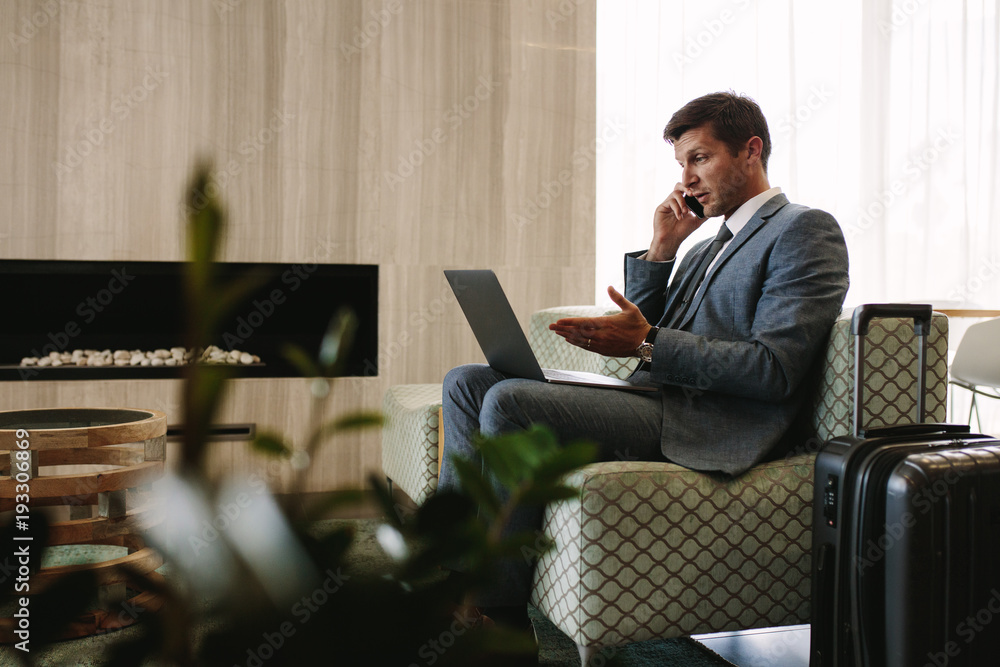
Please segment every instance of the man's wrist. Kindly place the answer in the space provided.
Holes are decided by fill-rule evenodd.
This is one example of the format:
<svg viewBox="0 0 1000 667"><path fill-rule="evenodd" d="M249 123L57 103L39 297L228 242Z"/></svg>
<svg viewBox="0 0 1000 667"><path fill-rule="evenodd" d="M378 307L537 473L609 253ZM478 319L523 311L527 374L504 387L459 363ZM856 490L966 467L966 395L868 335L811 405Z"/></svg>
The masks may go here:
<svg viewBox="0 0 1000 667"><path fill-rule="evenodd" d="M665 262L674 260L678 249L677 245L669 243L657 243L653 241L644 258L647 261Z"/></svg>
<svg viewBox="0 0 1000 667"><path fill-rule="evenodd" d="M633 355L639 358L644 362L651 363L653 350L655 339L659 331L659 327L652 326L648 331L644 341L637 347Z"/></svg>

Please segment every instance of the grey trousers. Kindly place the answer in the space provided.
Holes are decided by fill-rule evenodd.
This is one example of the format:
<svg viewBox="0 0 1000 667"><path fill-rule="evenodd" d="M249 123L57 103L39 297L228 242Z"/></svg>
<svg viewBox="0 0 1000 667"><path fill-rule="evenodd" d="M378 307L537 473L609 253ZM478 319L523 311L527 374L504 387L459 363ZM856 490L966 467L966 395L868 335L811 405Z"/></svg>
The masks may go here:
<svg viewBox="0 0 1000 667"><path fill-rule="evenodd" d="M454 491L460 485L451 459L455 456L481 461L471 444L474 434L498 435L524 429L532 424L543 424L555 433L561 444L583 439L596 443L600 461L629 460L665 461L660 446L662 412L660 392L635 392L554 384L508 377L485 365L458 366L446 375L443 392L444 456L437 489ZM528 602L534 559L517 557L503 560L488 587L475 595L474 603L480 606L520 605ZM541 531L543 507L527 506L514 513L505 533ZM484 471L502 501L509 496L488 470Z"/></svg>

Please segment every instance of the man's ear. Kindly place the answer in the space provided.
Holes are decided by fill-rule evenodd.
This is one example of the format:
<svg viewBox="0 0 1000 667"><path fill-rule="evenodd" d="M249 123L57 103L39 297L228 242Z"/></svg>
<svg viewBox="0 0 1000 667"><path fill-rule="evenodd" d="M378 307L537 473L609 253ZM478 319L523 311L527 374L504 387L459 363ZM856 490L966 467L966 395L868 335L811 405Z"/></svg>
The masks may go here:
<svg viewBox="0 0 1000 667"><path fill-rule="evenodd" d="M763 142L761 138L757 136L753 136L747 143L748 157L748 163L753 164L760 161L763 148Z"/></svg>

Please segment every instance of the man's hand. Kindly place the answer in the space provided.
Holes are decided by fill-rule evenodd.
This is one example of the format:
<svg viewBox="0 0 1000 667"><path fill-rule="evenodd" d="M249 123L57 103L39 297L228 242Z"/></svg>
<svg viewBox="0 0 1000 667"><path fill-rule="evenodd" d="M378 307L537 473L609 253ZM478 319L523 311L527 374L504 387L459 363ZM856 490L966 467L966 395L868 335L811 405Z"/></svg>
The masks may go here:
<svg viewBox="0 0 1000 667"><path fill-rule="evenodd" d="M639 345L643 342L651 327L637 307L609 285L608 293L613 302L622 309L621 313L609 316L590 318L562 318L548 327L573 345L607 356L622 357L632 356Z"/></svg>
<svg viewBox="0 0 1000 667"><path fill-rule="evenodd" d="M697 217L689 208L684 200L684 195L689 193L681 183L676 183L674 191L655 209L653 224L653 239L645 258L649 261L667 261L674 258L681 243L704 223L705 219Z"/></svg>

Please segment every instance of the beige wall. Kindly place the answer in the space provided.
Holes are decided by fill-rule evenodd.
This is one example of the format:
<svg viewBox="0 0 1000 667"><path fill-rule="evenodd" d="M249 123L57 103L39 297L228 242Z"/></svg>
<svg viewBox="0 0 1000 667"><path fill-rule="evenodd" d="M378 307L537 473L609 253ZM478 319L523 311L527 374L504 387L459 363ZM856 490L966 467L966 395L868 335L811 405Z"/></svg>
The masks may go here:
<svg viewBox="0 0 1000 667"><path fill-rule="evenodd" d="M372 263L380 265L380 377L342 381L329 407L331 413L379 406L385 388L396 383L435 382L454 364L482 359L440 273L447 267L495 267L522 319L536 308L593 300L594 256L595 13L594 0L376 0L79 0L19 0L0 4L0 145L4 146L0 179L0 259L182 260L185 255L180 200L184 185L198 156L212 158L231 217L223 258L234 261ZM171 423L179 421L175 381L68 386L58 383L6 383L0 387L0 407L119 404L167 408ZM307 394L302 380L239 381L221 419L254 422L295 435L301 429ZM366 473L379 467L379 434L370 432L329 446L310 477L310 489L361 485ZM246 464L242 448L219 444L220 466Z"/></svg>

